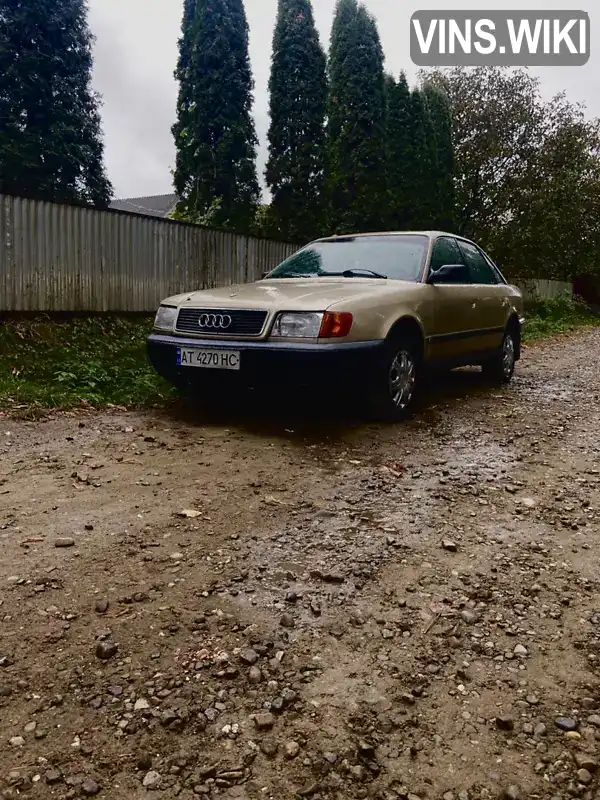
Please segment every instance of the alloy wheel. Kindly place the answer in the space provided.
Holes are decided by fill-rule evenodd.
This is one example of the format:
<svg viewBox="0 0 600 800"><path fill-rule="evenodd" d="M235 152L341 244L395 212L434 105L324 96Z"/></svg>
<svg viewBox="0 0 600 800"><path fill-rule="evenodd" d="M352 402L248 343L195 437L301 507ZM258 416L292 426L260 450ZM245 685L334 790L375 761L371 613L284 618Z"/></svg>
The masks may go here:
<svg viewBox="0 0 600 800"><path fill-rule="evenodd" d="M503 374L506 379L510 378L514 369L515 363L515 346L513 338L511 334L507 334L503 342L502 363Z"/></svg>
<svg viewBox="0 0 600 800"><path fill-rule="evenodd" d="M414 359L410 352L403 350L397 353L390 367L389 374L389 390L392 401L397 408L401 410L406 409L412 401L415 388L416 378L416 367Z"/></svg>

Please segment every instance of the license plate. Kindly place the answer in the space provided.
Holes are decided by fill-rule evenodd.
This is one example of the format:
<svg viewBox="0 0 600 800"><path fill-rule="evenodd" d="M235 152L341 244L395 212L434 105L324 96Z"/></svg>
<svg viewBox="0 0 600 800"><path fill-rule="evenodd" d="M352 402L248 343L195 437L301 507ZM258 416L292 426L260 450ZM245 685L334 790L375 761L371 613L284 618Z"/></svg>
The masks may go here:
<svg viewBox="0 0 600 800"><path fill-rule="evenodd" d="M215 369L236 370L240 370L240 351L226 350L186 348L177 348L177 365L202 368Z"/></svg>

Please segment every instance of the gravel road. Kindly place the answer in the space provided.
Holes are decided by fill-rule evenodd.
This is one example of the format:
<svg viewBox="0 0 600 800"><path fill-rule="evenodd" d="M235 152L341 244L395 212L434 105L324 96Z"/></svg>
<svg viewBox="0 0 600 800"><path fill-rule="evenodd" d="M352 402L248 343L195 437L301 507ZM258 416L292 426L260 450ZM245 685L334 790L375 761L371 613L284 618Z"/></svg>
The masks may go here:
<svg viewBox="0 0 600 800"><path fill-rule="evenodd" d="M0 417L0 798L226 799L439 800L600 797L600 571L600 330L528 347L510 388L490 390L475 372L456 372L412 423L383 427L336 420L245 414L210 421L182 413L71 412L32 422Z"/></svg>

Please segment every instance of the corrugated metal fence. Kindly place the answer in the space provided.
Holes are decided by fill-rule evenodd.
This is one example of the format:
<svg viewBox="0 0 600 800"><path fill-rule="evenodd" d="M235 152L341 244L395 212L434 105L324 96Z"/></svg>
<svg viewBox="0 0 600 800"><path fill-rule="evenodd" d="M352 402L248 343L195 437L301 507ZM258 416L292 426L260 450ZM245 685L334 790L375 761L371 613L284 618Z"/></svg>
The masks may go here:
<svg viewBox="0 0 600 800"><path fill-rule="evenodd" d="M195 288L205 288L253 281L298 249L296 245L217 231L125 213L109 212L23 199L0 195L0 311L153 312L162 298ZM527 297L551 298L572 290L572 284L543 280L523 282L522 289Z"/></svg>
<svg viewBox="0 0 600 800"><path fill-rule="evenodd" d="M153 312L162 298L194 288L207 288L255 280L265 271L273 268L299 247L291 244L204 229L198 227L123 213L102 211L23 199L0 195L0 311L92 311Z"/></svg>
<svg viewBox="0 0 600 800"><path fill-rule="evenodd" d="M565 282L542 279L523 281L520 287L526 299L550 299L559 297L562 295L573 293L573 284Z"/></svg>

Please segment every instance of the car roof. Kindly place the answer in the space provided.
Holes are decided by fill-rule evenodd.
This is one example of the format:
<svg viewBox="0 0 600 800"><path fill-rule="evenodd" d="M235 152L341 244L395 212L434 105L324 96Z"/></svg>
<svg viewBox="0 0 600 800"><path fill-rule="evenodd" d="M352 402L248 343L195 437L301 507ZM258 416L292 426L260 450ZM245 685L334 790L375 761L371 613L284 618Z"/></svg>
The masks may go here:
<svg viewBox="0 0 600 800"><path fill-rule="evenodd" d="M315 240L320 242L333 241L340 239L369 237L386 236L399 236L414 235L424 236L433 239L443 236L450 236L458 238L464 238L452 233L441 231L427 230L411 231L384 231L376 232L354 233L339 234Z"/></svg>

